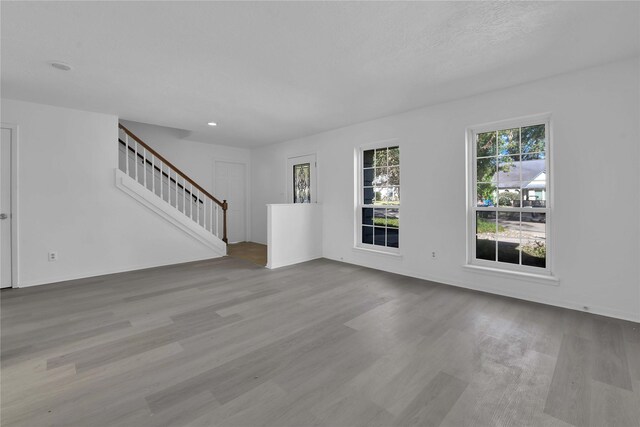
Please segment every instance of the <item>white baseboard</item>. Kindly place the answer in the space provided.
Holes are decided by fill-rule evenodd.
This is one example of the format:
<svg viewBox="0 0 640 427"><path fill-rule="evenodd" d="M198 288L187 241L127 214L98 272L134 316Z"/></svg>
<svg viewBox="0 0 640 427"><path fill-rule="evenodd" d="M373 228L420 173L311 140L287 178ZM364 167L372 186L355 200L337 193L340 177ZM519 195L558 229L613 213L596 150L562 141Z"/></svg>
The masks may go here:
<svg viewBox="0 0 640 427"><path fill-rule="evenodd" d="M49 278L42 280L37 280L32 282L19 284L13 288L25 288L53 284L67 281L91 278L114 274L146 269L160 267L203 261L222 257L222 255L218 255L214 256L209 256L181 261L174 261L155 263L140 264L111 269L60 276Z"/></svg>
<svg viewBox="0 0 640 427"><path fill-rule="evenodd" d="M378 270L443 284L487 293L553 306L594 314L635 322L640 322L640 313L633 313L624 311L609 307L597 306L589 303L589 310L584 310L585 304L573 301L559 301L522 294L515 292L505 292L504 290L477 286L467 283L455 282L448 279L409 271L399 270L395 271L392 269L386 270L378 269ZM377 269L363 263L351 262L324 256L334 261L375 269Z"/></svg>
<svg viewBox="0 0 640 427"><path fill-rule="evenodd" d="M319 255L315 256L299 258L298 258L291 260L286 263L274 263L276 264L269 262L267 263L266 268L270 269L274 269L293 265L309 261L316 259L322 258L322 255Z"/></svg>

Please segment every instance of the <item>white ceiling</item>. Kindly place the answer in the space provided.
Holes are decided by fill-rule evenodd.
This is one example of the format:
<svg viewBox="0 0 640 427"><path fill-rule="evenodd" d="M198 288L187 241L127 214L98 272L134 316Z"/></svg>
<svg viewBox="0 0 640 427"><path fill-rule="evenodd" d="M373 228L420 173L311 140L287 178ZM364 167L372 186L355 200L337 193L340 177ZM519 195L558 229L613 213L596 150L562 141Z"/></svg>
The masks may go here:
<svg viewBox="0 0 640 427"><path fill-rule="evenodd" d="M1 90L4 97L114 114L124 119L182 129L189 140L247 147L286 140L437 103L640 54L640 4L633 2L146 2L1 2ZM75 67L70 73L56 70L46 62L59 59ZM220 123L216 129L205 124L212 120Z"/></svg>

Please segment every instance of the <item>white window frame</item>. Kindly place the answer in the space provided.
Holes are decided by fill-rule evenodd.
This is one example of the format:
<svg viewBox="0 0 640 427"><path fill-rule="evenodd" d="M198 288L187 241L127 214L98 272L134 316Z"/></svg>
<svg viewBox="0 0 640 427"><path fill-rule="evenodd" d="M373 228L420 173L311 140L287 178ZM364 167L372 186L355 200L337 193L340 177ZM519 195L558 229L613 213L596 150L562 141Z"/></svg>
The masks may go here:
<svg viewBox="0 0 640 427"><path fill-rule="evenodd" d="M397 208L401 213L402 195L402 149L397 139L390 139L362 145L355 149L356 166L355 217L355 237L354 248L375 252L393 255L401 255L402 240L401 235L401 224L399 224L398 231L398 248L362 243L362 208ZM401 202L400 205L366 205L363 203L364 197L363 189L364 178L363 155L364 151L375 149L387 148L390 147L399 147L399 158L400 198Z"/></svg>
<svg viewBox="0 0 640 427"><path fill-rule="evenodd" d="M554 236L553 227L553 200L555 192L553 183L554 175L552 167L553 152L551 118L551 113L541 114L494 122L469 127L466 132L467 192L467 265L472 266L486 268L491 270L553 277L553 240ZM477 156L476 141L476 135L481 133L534 125L544 124L546 140L545 153L546 183L547 188L546 206L542 208L529 207L525 208L491 207L477 207L476 202L477 180L476 160ZM545 235L546 254L545 267L526 266L496 261L476 259L476 215L478 211L513 212L536 212L545 213L546 224Z"/></svg>

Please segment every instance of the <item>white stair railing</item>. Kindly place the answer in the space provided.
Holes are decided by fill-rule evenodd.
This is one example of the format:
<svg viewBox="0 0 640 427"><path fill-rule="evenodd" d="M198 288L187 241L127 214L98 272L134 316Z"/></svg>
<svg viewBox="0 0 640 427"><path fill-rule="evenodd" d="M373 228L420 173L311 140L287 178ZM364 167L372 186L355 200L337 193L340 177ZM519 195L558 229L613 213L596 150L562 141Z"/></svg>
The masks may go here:
<svg viewBox="0 0 640 427"><path fill-rule="evenodd" d="M228 205L226 200L220 201L209 193L176 167L119 123L119 169L167 203L182 213L203 228L227 243L227 213ZM219 226L222 221L222 227Z"/></svg>

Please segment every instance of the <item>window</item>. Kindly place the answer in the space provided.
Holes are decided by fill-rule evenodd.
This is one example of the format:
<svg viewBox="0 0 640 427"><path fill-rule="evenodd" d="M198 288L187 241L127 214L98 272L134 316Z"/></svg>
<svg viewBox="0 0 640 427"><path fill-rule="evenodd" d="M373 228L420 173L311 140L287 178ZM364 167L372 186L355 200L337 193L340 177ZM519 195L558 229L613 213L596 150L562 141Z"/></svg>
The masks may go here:
<svg viewBox="0 0 640 427"><path fill-rule="evenodd" d="M293 165L293 190L294 198L293 203L310 203L310 163L304 163L300 164Z"/></svg>
<svg viewBox="0 0 640 427"><path fill-rule="evenodd" d="M287 203L317 203L316 164L316 154L309 154L300 156L292 157L287 159Z"/></svg>
<svg viewBox="0 0 640 427"><path fill-rule="evenodd" d="M469 243L471 264L535 273L549 274L549 194L549 157L548 117L470 130L470 174L472 178L469 203L470 223Z"/></svg>
<svg viewBox="0 0 640 427"><path fill-rule="evenodd" d="M400 152L398 146L368 148L360 150L360 170L359 191L357 215L358 237L357 246L397 253L399 246L400 187Z"/></svg>

